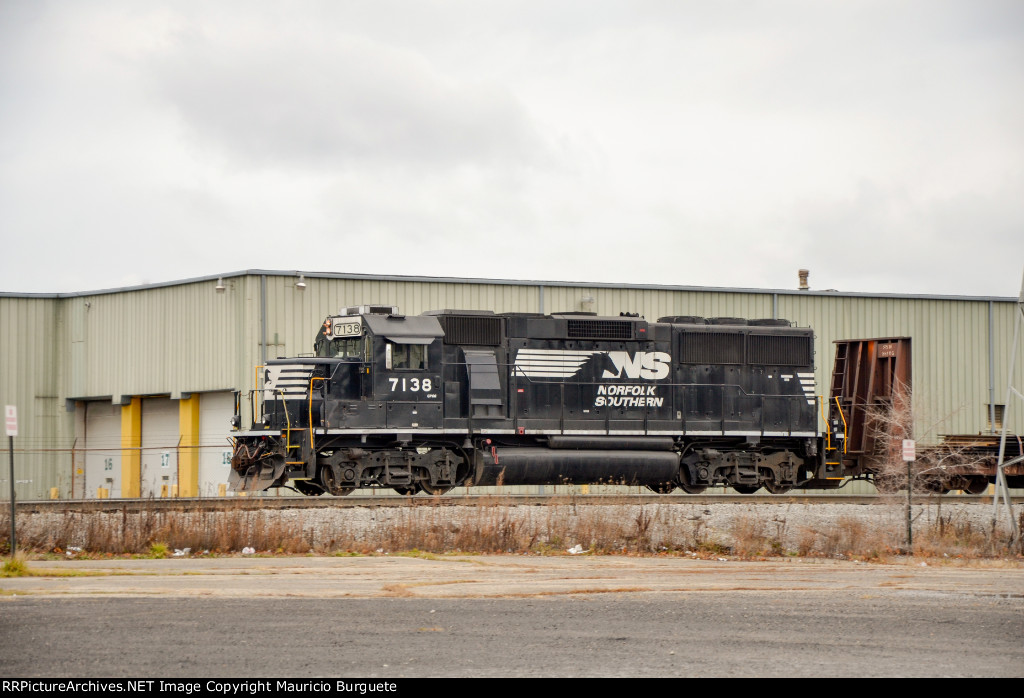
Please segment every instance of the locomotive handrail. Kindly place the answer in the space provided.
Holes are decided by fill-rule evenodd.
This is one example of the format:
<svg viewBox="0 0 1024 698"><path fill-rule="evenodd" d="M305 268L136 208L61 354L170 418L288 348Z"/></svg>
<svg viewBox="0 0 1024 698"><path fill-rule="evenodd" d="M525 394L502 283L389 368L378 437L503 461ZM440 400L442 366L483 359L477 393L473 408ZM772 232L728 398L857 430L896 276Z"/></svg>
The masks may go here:
<svg viewBox="0 0 1024 698"><path fill-rule="evenodd" d="M846 454L847 452L847 432L848 426L846 421L845 416L841 407L838 396L835 396L835 400L839 414L843 422L844 429L843 430L843 453Z"/></svg>
<svg viewBox="0 0 1024 698"><path fill-rule="evenodd" d="M832 428L825 410L827 402L821 394L814 397L818 403L822 419L826 425L826 450L829 451L834 450L832 444Z"/></svg>
<svg viewBox="0 0 1024 698"><path fill-rule="evenodd" d="M310 378L308 394L308 412L310 440L310 452L315 461L314 430L312 415L313 389L313 382L317 380L326 381L327 378L319 376L315 376Z"/></svg>
<svg viewBox="0 0 1024 698"><path fill-rule="evenodd" d="M672 383L659 381L656 385L660 387L680 387L685 388L700 387L723 388L727 387L734 388L742 395L747 396L804 399L805 395L774 393L776 394L758 393L753 393L745 391L742 386L736 383ZM524 379L528 382L541 385L546 383L585 386L597 386L606 384L599 381L579 381L562 378L546 378L543 383L521 372L519 367L509 364L503 364L516 369L510 375ZM463 363L452 364L446 366L463 366L468 365Z"/></svg>
<svg viewBox="0 0 1024 698"><path fill-rule="evenodd" d="M286 449L290 449L294 447L290 441L291 432L290 419L287 402L284 398L284 392L280 389L276 389L272 392L281 396L280 402L283 408L286 419L286 427L285 431L286 437Z"/></svg>
<svg viewBox="0 0 1024 698"><path fill-rule="evenodd" d="M254 387L250 394L251 412L251 424L255 423L257 414L256 407L256 394L262 391L258 388L259 382L259 370L262 368L267 368L265 364L262 365L256 365L254 368L254 381L253 385Z"/></svg>
<svg viewBox="0 0 1024 698"><path fill-rule="evenodd" d="M684 391L695 388L713 388L718 392L721 418L717 420L722 431L726 431L725 418L727 400L737 398L757 398L758 406L764 416L766 401L770 399L786 400L792 403L806 399L806 395L782 394L763 394L747 392L740 384L688 383L676 383L660 382L657 386L667 388L678 388ZM562 379L541 382L518 371L518 367L513 367L510 377L514 376L523 378L529 383L536 385L558 385L561 394L558 415L559 430L564 431L567 408L564 393L565 386L569 385L581 388L589 386L600 386L605 384L598 381L573 381ZM644 430L649 430L651 405L645 405L636 409L642 409ZM602 421L606 432L610 430L611 411L607 411ZM676 411L675 395L666 396L671 410ZM761 433L772 430L765 423L762 415L760 427ZM685 432L687 424L687 416L684 409L680 421ZM509 392L513 401L518 401L518 394L510 385ZM514 426L518 428L518 411L513 409ZM790 425L789 431L794 431Z"/></svg>

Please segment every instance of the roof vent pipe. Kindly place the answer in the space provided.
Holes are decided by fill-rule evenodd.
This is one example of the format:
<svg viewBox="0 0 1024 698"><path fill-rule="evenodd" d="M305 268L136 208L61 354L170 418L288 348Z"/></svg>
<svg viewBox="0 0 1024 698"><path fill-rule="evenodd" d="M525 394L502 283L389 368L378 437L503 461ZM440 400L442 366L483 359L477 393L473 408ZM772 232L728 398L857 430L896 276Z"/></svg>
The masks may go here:
<svg viewBox="0 0 1024 698"><path fill-rule="evenodd" d="M801 269L798 271L799 281L799 290L804 291L809 290L808 280L809 274L809 270L805 269Z"/></svg>

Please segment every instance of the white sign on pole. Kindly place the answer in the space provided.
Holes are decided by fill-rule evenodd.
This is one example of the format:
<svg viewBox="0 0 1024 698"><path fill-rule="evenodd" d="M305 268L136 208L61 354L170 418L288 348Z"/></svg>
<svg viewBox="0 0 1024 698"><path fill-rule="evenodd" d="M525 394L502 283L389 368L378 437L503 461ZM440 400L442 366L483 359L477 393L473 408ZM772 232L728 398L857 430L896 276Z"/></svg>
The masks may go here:
<svg viewBox="0 0 1024 698"><path fill-rule="evenodd" d="M908 462L916 460L916 445L914 440L908 440L902 440L902 456L903 460Z"/></svg>
<svg viewBox="0 0 1024 698"><path fill-rule="evenodd" d="M18 435L17 413L16 406L11 405L7 405L5 409L6 435L9 437L13 437Z"/></svg>

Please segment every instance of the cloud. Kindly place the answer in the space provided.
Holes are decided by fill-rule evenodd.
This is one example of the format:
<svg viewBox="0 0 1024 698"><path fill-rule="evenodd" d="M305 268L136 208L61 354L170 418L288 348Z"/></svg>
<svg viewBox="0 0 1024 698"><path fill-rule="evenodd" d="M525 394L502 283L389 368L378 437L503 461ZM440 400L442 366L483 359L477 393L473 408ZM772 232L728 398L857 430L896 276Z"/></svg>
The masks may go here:
<svg viewBox="0 0 1024 698"><path fill-rule="evenodd" d="M125 279L167 280L251 268L778 288L795 286L796 268L812 268L812 287L885 292L1015 294L1024 253L1019 195L1024 188L1024 4L1010 1L827 4L796 1L728 3L594 0L583 13L576 2L308 1L298 3L98 0L91 2L0 3L0 201L0 232L9 244L0 264L4 289L54 291L110 287Z"/></svg>
<svg viewBox="0 0 1024 698"><path fill-rule="evenodd" d="M296 36L296 31L312 29L302 22L284 33L271 26L252 26L236 35L217 36L197 26L179 30L176 39L149 58L149 66L158 93L175 107L200 148L217 148L233 161L252 167L306 167L339 170L378 165L447 168L467 165L512 167L533 165L546 158L544 141L523 105L505 88L495 83L470 83L437 71L425 57L411 50L353 34L311 31L308 36Z"/></svg>

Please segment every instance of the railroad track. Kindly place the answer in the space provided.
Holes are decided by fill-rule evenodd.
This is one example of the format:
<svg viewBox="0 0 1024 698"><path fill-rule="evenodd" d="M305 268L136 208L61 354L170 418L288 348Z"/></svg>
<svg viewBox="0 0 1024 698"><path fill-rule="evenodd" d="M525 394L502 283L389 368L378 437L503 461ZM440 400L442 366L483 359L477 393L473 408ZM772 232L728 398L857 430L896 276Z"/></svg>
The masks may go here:
<svg viewBox="0 0 1024 698"><path fill-rule="evenodd" d="M258 497L106 499L16 501L18 513L65 512L97 513L104 512L116 513L138 511L180 510L211 511L244 509L259 510L371 507L440 507L512 505L516 506L658 504L697 504L712 505L716 503L781 504L888 504L905 501L905 493L884 496L876 495L798 494L774 495L706 494L699 495L681 494L604 494L570 495L563 494L447 495L436 497L417 496L413 497L358 495L343 497L302 497L280 496ZM961 504L992 505L992 495L947 495L940 500ZM939 502L940 496L934 495L914 496L914 502L920 504ZM1024 497L1011 497L1012 504L1024 504ZM9 504L1 503L0 513L7 515Z"/></svg>

